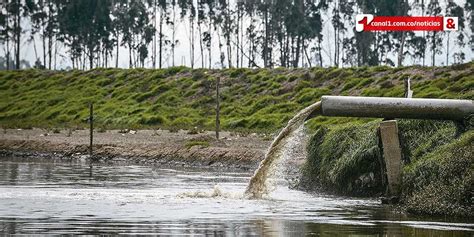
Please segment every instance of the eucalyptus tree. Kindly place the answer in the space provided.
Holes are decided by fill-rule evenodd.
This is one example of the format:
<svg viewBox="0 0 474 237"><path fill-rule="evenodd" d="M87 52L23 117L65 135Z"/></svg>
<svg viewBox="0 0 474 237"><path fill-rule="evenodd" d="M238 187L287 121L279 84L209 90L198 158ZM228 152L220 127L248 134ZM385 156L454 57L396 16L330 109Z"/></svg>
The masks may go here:
<svg viewBox="0 0 474 237"><path fill-rule="evenodd" d="M258 3L257 6L258 11L261 15L263 27L262 46L262 57L264 65L265 68L270 67L272 63L270 62L272 61L271 56L271 38L270 40L271 31L270 27L271 23L271 14L268 12L271 10L271 6L272 2L269 0L265 0Z"/></svg>
<svg viewBox="0 0 474 237"><path fill-rule="evenodd" d="M406 50L404 54L404 57L409 56L415 63L419 60L423 61L425 50L427 43L427 39L422 36L415 35L413 32L408 32L409 38L408 36L405 45Z"/></svg>
<svg viewBox="0 0 474 237"><path fill-rule="evenodd" d="M116 49L115 60L115 67L118 68L119 66L119 60L120 46L123 44L121 40L122 35L123 31L125 28L125 21L127 9L128 7L127 0L114 0L113 2L111 14L112 14L112 25L114 41Z"/></svg>
<svg viewBox="0 0 474 237"><path fill-rule="evenodd" d="M441 49L442 47L443 41L442 36L442 32L434 31L432 31L428 33L428 40L430 44L431 54L431 60L432 66L435 66L435 56L442 53ZM441 14L442 10L441 6L440 5L439 0L430 0L430 1L427 7L427 15L432 16L437 16Z"/></svg>
<svg viewBox="0 0 474 237"><path fill-rule="evenodd" d="M20 69L21 63L20 55L21 47L22 34L25 32L22 26L22 22L23 18L27 18L31 12L34 5L32 0L10 0L3 3L6 7L2 8L3 16L3 20L4 29L2 33L3 37L7 43L7 67L9 67L9 60L10 56L9 49L10 40L13 44L14 57L14 69Z"/></svg>
<svg viewBox="0 0 474 237"><path fill-rule="evenodd" d="M344 41L346 38L348 34L348 30L351 30L355 24L353 19L355 14L354 8L354 4L350 1L340 1L339 4L339 11L341 12L342 16L342 20L344 27L340 29L338 33L342 35L337 37L340 39L340 44L344 45L341 48L341 53L337 53L340 55L345 55ZM344 63L343 56L338 57L342 59L342 63Z"/></svg>
<svg viewBox="0 0 474 237"><path fill-rule="evenodd" d="M450 47L450 39L451 39L450 35L453 34L455 35L455 44L459 46L459 49L461 49L465 46L465 24L464 9L455 2L453 1L448 1L445 9L446 13L445 15L449 16L458 17L458 31L453 32L449 31L447 33L446 50L446 65L449 65ZM455 64L456 63L462 63L465 59L465 54L463 50L459 50L453 54Z"/></svg>
<svg viewBox="0 0 474 237"><path fill-rule="evenodd" d="M273 20L273 26L276 42L278 46L279 50L279 61L280 66L285 67L288 65L288 50L289 34L287 34L286 21L288 18L287 14L290 8L291 2L284 0L275 0L275 5L274 10L272 14L274 15Z"/></svg>
<svg viewBox="0 0 474 237"><path fill-rule="evenodd" d="M60 31L59 22L58 17L59 19L59 13L61 9L62 11L62 5L64 5L61 0L46 0L47 2L47 9L48 9L47 13L46 34L48 42L47 43L48 67L51 71L52 65L53 50L53 46L57 43L59 36L60 38L59 31Z"/></svg>
<svg viewBox="0 0 474 237"><path fill-rule="evenodd" d="M244 19L244 2L241 0L237 0L236 7L236 11L237 26L235 29L236 40L235 44L236 48L236 66L238 67L242 67L243 65L243 60L244 54L243 50L244 46L243 41L244 34L243 36L244 30L243 31Z"/></svg>
<svg viewBox="0 0 474 237"><path fill-rule="evenodd" d="M232 67L232 50L231 39L234 35L234 31L233 30L236 25L234 20L233 15L230 9L230 1L228 0L219 0L218 3L218 7L220 10L222 18L222 21L220 25L221 27L226 44L227 58L228 68Z"/></svg>
<svg viewBox="0 0 474 237"><path fill-rule="evenodd" d="M299 67L300 58L302 63L305 57L308 62L311 62L308 54L306 50L306 43L315 38L321 38L322 22L320 12L322 5L311 1L295 0L293 4L290 7L290 13L287 23L288 34L290 35L291 41L291 63L293 67Z"/></svg>
<svg viewBox="0 0 474 237"><path fill-rule="evenodd" d="M113 36L113 26L111 16L113 6L112 4L112 0L101 0L97 1L93 15L93 24L91 28L93 37L89 37L93 40L96 40L95 47L92 54L96 54L97 66L106 67L108 66L108 59L112 52L115 40L112 36Z"/></svg>
<svg viewBox="0 0 474 237"><path fill-rule="evenodd" d="M172 27L171 46L171 52L172 62L172 66L175 66L175 50L177 43L178 45L179 40L176 39L176 26L178 23L176 19L176 12L177 0L170 0L171 8L171 12L172 18L170 19L168 19L167 24L171 26Z"/></svg>
<svg viewBox="0 0 474 237"><path fill-rule="evenodd" d="M164 49L169 42L166 39L164 32L164 27L165 23L169 22L168 8L167 10L168 5L167 0L158 0L158 6L160 14L159 23L159 30L158 28L159 36L159 68L163 68L163 53Z"/></svg>
<svg viewBox="0 0 474 237"><path fill-rule="evenodd" d="M216 1L218 0L203 0L204 5L206 6L207 22L208 23L207 32L203 32L203 40L205 43L208 50L208 67L212 69L212 44L213 32L213 28L215 24L216 12L215 13L216 5Z"/></svg>
<svg viewBox="0 0 474 237"><path fill-rule="evenodd" d="M31 28L31 37L34 41L34 37L38 34L42 42L42 46L43 56L42 66L46 66L46 36L47 38L46 29L46 24L48 15L47 14L47 9L45 1L41 0L40 0L35 3L35 7L30 16ZM40 60L37 54L36 46L36 42L34 42L35 46L35 54L36 60Z"/></svg>
<svg viewBox="0 0 474 237"><path fill-rule="evenodd" d="M182 21L187 16L188 18L189 26L189 30L190 58L190 62L191 68L194 68L195 58L195 24L197 11L196 13L196 7L194 3L194 0L178 0L178 4L181 9L181 12L180 17Z"/></svg>
<svg viewBox="0 0 474 237"><path fill-rule="evenodd" d="M225 31L224 19L225 9L225 0L217 0L216 2L215 17L213 20L213 25L217 36L217 40L219 51L219 59L220 66L221 68L225 68L225 54L223 50L223 43L222 45L221 39L222 31Z"/></svg>
<svg viewBox="0 0 474 237"><path fill-rule="evenodd" d="M8 12L9 10L9 15L11 15L13 19L13 26L11 30L12 30L14 43L15 65L15 69L20 69L20 50L21 40L22 28L21 21L23 13L22 14L23 5L21 1L19 0L12 0L12 1L7 9Z"/></svg>
<svg viewBox="0 0 474 237"><path fill-rule="evenodd" d="M246 33L248 45L248 67L256 67L257 65L255 61L256 61L256 57L255 53L257 49L259 43L259 39L257 37L256 27L255 23L257 22L256 15L255 17L257 10L257 4L258 4L257 0L245 0L243 6L244 6L244 10L249 18L249 25L247 28Z"/></svg>
<svg viewBox="0 0 474 237"><path fill-rule="evenodd" d="M305 23L302 34L302 45L303 49L302 53L305 54L301 57L306 57L308 63L310 67L312 67L311 60L307 51L307 46L306 42L310 42L312 39L316 39L319 42L321 42L323 37L322 32L322 22L321 11L322 5L315 3L311 1L306 1L305 10ZM322 58L320 53L319 55L319 59L322 64Z"/></svg>
<svg viewBox="0 0 474 237"><path fill-rule="evenodd" d="M416 62L425 60L425 47L429 50L432 66L436 63L436 55L445 54L444 64L464 62L466 57L464 50L467 43L474 49L472 1L461 2L450 0L445 0L446 4L440 4L440 0L386 0L382 1L366 0L211 0L3 0L0 12L0 39L5 52L5 63L7 68L20 68L23 43L33 43L36 65L51 69L58 51L58 46L66 46L73 68L107 67L111 58L115 58L115 66L119 67L120 47L128 49L129 67L145 67L151 54L151 66L163 68L163 58L169 49L173 65L179 41L177 35L181 30L179 25L186 21L189 44L189 65L194 68L200 57L201 67L211 67L218 62L213 56L220 54L220 65L243 67L245 57L249 67L257 67L259 62L265 67L293 67L323 65L323 41L333 45L325 52L331 59L331 65L402 65L406 57ZM357 12L379 15L406 15L419 13L421 7L422 15L449 15L459 17L459 32L423 32L427 37L415 32L354 32L353 16ZM333 25L329 34L323 34L323 22ZM37 39L42 45L42 56L37 48ZM218 44L219 54L212 48Z"/></svg>
<svg viewBox="0 0 474 237"><path fill-rule="evenodd" d="M85 51L83 48L84 39L85 35L83 35L85 24L87 22L80 22L86 20L85 13L89 8L85 9L82 1L67 1L69 2L59 3L55 4L55 8L58 9L57 14L57 24L58 30L57 35L57 39L61 41L69 47L69 52L73 66L77 65L78 68L85 68L85 61L83 57ZM50 50L52 45L52 41L50 39L48 43L49 50ZM49 63L51 63L51 51L49 51ZM47 5L52 5L50 1Z"/></svg>
<svg viewBox="0 0 474 237"><path fill-rule="evenodd" d="M474 6L474 2L469 0L465 2L464 8L466 12L467 21L469 22L469 28L465 30L467 31L470 32L470 36L468 40L469 40L470 47L472 52L474 52L474 10L473 12Z"/></svg>
<svg viewBox="0 0 474 237"><path fill-rule="evenodd" d="M339 66L340 56L340 45L341 41L340 37L341 31L346 28L345 27L343 19L341 16L341 4L344 4L339 0L334 0L333 5L334 3L333 10L333 16L331 22L334 29L334 45L335 49L334 54L334 66L337 67Z"/></svg>
<svg viewBox="0 0 474 237"><path fill-rule="evenodd" d="M376 50L377 55L378 53L378 62L390 66L395 66L395 62L394 62L388 57L390 53L397 55L397 65L401 67L403 60L405 42L408 34L404 31L386 31L384 32L377 32L375 33L377 45ZM407 0L387 0L383 1L378 1L374 3L375 12L379 15L386 16L404 16L408 14L410 7ZM398 6L395 8L392 6Z"/></svg>
<svg viewBox="0 0 474 237"><path fill-rule="evenodd" d="M10 33L11 35L10 28L10 14L9 10L10 6L10 2L11 1L7 0L6 1L2 3L2 7L0 10L0 41L5 44L4 46L5 54L4 61L6 70L10 69Z"/></svg>
<svg viewBox="0 0 474 237"><path fill-rule="evenodd" d="M129 68L131 68L139 66L144 67L145 63L145 59L149 56L148 46L152 41L155 30L151 22L147 11L153 3L152 1L125 1L119 1L119 5L114 12L116 30L120 31L121 38L120 45L128 47L129 55ZM160 66L161 64L161 56L160 58Z"/></svg>
<svg viewBox="0 0 474 237"><path fill-rule="evenodd" d="M201 68L205 68L204 48L204 33L203 26L206 22L207 18L205 14L205 5L203 0L197 0L197 20L198 28L199 40L200 52L201 64Z"/></svg>
<svg viewBox="0 0 474 237"><path fill-rule="evenodd" d="M111 50L112 46L110 35L112 31L112 21L110 18L110 11L113 3L109 0L84 0L78 1L70 0L68 1L61 1L58 5L58 10L59 40L63 42L70 47L70 52L73 62L82 57L82 64L85 65L85 57L89 63L89 68L101 66L100 61L102 55L104 61L107 61L107 56Z"/></svg>
<svg viewBox="0 0 474 237"><path fill-rule="evenodd" d="M360 66L366 65L370 66L379 65L379 60L377 52L377 38L374 32L368 32L365 31L361 32L355 32L355 39L357 55L357 65ZM376 1L366 0L356 0L357 4L360 11L366 14L376 14Z"/></svg>

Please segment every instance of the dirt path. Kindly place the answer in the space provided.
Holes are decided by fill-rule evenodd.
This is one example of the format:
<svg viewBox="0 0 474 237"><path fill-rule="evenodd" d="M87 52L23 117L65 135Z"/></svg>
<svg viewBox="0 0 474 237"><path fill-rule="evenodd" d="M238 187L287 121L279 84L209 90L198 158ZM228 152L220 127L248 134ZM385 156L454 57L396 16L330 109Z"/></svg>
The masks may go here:
<svg viewBox="0 0 474 237"><path fill-rule="evenodd" d="M221 132L221 139L215 140L213 132L206 132L195 134L190 134L186 131L170 132L166 130L148 130L130 131L121 134L117 129L104 132L94 132L94 153L101 162L129 162L149 164L164 164L188 166L208 166L242 168L254 168L262 158L271 141L255 134L251 134L245 137L227 132ZM33 156L40 153L47 156L60 156L64 158L79 159L86 159L88 153L89 135L87 130L68 131L64 130L54 133L39 129L22 130L12 129L5 129L0 132L0 156L19 154Z"/></svg>

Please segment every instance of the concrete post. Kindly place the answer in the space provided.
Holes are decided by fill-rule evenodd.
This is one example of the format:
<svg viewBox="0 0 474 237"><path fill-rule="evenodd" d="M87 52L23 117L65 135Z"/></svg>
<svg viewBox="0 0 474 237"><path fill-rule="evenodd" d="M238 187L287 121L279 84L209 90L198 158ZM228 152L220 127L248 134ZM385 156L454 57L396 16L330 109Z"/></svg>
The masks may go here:
<svg viewBox="0 0 474 237"><path fill-rule="evenodd" d="M389 191L389 195L394 196L398 196L400 193L401 181L402 163L401 150L399 138L398 133L398 128L396 120L388 120L380 123L380 134L383 147L383 155L385 163L387 175Z"/></svg>

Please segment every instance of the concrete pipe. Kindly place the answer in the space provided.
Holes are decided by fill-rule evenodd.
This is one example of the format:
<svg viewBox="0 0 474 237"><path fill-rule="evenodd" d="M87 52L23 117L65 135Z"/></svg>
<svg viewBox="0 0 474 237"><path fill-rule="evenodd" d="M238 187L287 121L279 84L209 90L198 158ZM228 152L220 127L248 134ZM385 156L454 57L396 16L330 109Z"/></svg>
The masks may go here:
<svg viewBox="0 0 474 237"><path fill-rule="evenodd" d="M438 99L410 98L382 97L367 97L345 96L322 96L321 101L321 109L308 117L310 118L319 115L327 116L348 117L361 117L384 118L390 119L399 118L422 119L453 120L461 121L466 119L474 114L474 104L472 100Z"/></svg>

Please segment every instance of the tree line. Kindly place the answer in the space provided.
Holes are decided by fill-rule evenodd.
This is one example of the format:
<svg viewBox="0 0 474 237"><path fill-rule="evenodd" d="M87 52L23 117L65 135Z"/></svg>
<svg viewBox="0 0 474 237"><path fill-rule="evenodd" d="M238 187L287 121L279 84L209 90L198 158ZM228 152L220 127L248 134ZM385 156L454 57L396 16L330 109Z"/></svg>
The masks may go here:
<svg viewBox="0 0 474 237"><path fill-rule="evenodd" d="M99 67L119 67L121 48L128 49L128 64L129 68L140 67L163 68L165 57L171 58L171 66L175 66L175 51L185 39L189 46L187 59L192 67L267 67L283 67L322 66L324 62L337 67L346 66L381 65L400 66L409 60L425 66L429 58L432 66L436 64L435 55L446 55L444 64L461 63L466 60L466 45L474 52L474 30L473 3L469 0L460 4L452 0L290 0L100 0L5 0L1 3L0 20L0 40L3 46L6 68L20 69L22 64L21 51L25 42L33 45L37 67L53 69L60 50L59 46L65 48L66 55L59 55L68 58L73 68L83 69ZM355 15L360 13L389 16L394 15L420 15L429 16L446 15L459 17L459 32L355 32ZM186 23L186 37L177 37L177 32L183 30L179 23ZM333 47L323 46L323 39L329 40ZM329 30L323 31L325 24L330 24Z"/></svg>

